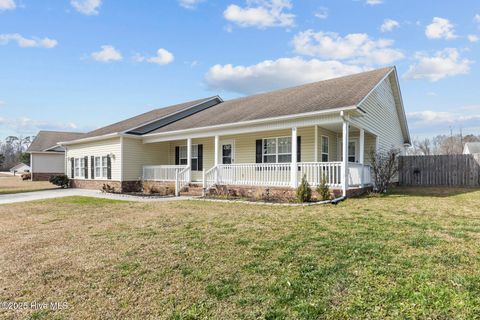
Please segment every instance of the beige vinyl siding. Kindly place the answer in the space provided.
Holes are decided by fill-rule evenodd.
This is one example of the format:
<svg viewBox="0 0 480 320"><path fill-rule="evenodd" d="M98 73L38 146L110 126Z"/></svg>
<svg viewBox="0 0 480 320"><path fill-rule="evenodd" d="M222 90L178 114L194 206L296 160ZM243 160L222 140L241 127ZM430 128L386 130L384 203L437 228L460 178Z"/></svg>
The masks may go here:
<svg viewBox="0 0 480 320"><path fill-rule="evenodd" d="M142 140L139 139L123 138L123 181L134 181L142 178L143 170L143 166L148 165L158 165L167 164L169 160L169 142L160 143L144 144Z"/></svg>
<svg viewBox="0 0 480 320"><path fill-rule="evenodd" d="M322 136L325 136L329 138L329 162L338 161L337 152L337 133L334 132L321 127L318 127L318 161L321 162L322 160Z"/></svg>
<svg viewBox="0 0 480 320"><path fill-rule="evenodd" d="M392 89L394 75L392 74L383 81L378 86L359 107L363 109L366 113L364 116L352 119L353 125L357 124L364 128L368 131L378 136L378 150L389 150L393 148L397 148L404 152L404 138L397 109L394 93Z"/></svg>
<svg viewBox="0 0 480 320"><path fill-rule="evenodd" d="M79 144L71 145L67 146L67 151L66 156L68 160L67 163L67 173L70 178L71 172L71 165L70 158L81 158L86 156L88 157L89 175L90 179L91 156L103 156L112 155L111 161L112 171L112 180L117 181L121 181L121 166L122 158L121 149L120 138L113 138L111 139Z"/></svg>

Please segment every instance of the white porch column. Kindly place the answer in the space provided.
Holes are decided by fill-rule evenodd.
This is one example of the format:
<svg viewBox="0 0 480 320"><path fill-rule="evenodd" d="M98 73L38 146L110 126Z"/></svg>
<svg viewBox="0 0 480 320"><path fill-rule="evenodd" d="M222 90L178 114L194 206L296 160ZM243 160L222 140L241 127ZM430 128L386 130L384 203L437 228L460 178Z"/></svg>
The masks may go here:
<svg viewBox="0 0 480 320"><path fill-rule="evenodd" d="M187 140L187 165L190 169L188 175L188 181L191 182L191 178L192 160L191 161L192 153L192 140L193 139L189 138Z"/></svg>
<svg viewBox="0 0 480 320"><path fill-rule="evenodd" d="M360 137L359 141L360 145L359 156L359 162L362 166L361 171L361 183L360 185L362 189L364 186L364 170L365 172L363 165L364 165L365 147L365 133L364 129L361 128L360 131Z"/></svg>
<svg viewBox="0 0 480 320"><path fill-rule="evenodd" d="M342 169L342 190L343 196L347 196L348 184L348 155L349 133L349 126L348 122L344 119L343 121L342 140L343 138L342 149L343 158Z"/></svg>
<svg viewBox="0 0 480 320"><path fill-rule="evenodd" d="M314 129L315 127L314 134L315 134L314 139L314 162L318 162L318 129L318 125L315 125Z"/></svg>
<svg viewBox="0 0 480 320"><path fill-rule="evenodd" d="M291 141L292 151L291 172L291 186L292 188L296 188L298 187L297 168L297 128L295 127L293 128L292 129Z"/></svg>
<svg viewBox="0 0 480 320"><path fill-rule="evenodd" d="M215 179L215 183L218 183L218 168L217 168L219 164L219 150L220 146L219 137L217 134L214 138L214 165L217 169L215 171L215 175L214 173Z"/></svg>

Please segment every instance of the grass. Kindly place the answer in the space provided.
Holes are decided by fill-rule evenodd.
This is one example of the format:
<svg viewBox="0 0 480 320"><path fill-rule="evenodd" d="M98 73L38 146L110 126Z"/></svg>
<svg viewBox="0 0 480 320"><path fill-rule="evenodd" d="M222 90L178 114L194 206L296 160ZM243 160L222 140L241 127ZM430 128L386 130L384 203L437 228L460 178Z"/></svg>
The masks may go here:
<svg viewBox="0 0 480 320"><path fill-rule="evenodd" d="M0 177L0 195L5 194L10 194L35 191L52 189L59 188L47 181L22 181L20 176L8 176L3 173Z"/></svg>
<svg viewBox="0 0 480 320"><path fill-rule="evenodd" d="M148 203L134 203L78 197L0 206L0 301L69 302L66 310L41 310L0 311L0 318L61 319L84 318L236 319L480 319L480 191L471 189L398 189L386 196L352 199L335 206L293 207L263 206L195 201Z"/></svg>

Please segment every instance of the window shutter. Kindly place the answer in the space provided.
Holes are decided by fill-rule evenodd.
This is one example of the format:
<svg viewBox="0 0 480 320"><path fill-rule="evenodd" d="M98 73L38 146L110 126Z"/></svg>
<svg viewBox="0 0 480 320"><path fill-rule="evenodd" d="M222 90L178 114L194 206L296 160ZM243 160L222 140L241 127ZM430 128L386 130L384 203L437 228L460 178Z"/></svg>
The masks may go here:
<svg viewBox="0 0 480 320"><path fill-rule="evenodd" d="M94 156L91 156L91 179L94 179L95 177L95 167Z"/></svg>
<svg viewBox="0 0 480 320"><path fill-rule="evenodd" d="M84 159L85 166L84 169L84 175L85 179L88 179L88 156L85 156Z"/></svg>
<svg viewBox="0 0 480 320"><path fill-rule="evenodd" d="M177 146L175 148L175 165L179 165L180 163L179 152L180 154L180 148L181 147Z"/></svg>
<svg viewBox="0 0 480 320"><path fill-rule="evenodd" d="M263 154L262 150L263 148L262 143L262 139L258 139L257 141L256 139L256 163L263 163Z"/></svg>
<svg viewBox="0 0 480 320"><path fill-rule="evenodd" d="M74 171L75 173L74 169L75 170L74 158L70 158L71 168L71 177L69 177L73 179L75 176Z"/></svg>
<svg viewBox="0 0 480 320"><path fill-rule="evenodd" d="M198 162L197 169L198 171L202 171L203 169L203 146L204 145L200 144L197 146L198 150L198 156L197 154L198 160L197 160Z"/></svg>
<svg viewBox="0 0 480 320"><path fill-rule="evenodd" d="M111 161L111 157L109 156L107 156L107 179L112 179L112 174Z"/></svg>
<svg viewBox="0 0 480 320"><path fill-rule="evenodd" d="M297 162L301 162L301 136L297 136Z"/></svg>

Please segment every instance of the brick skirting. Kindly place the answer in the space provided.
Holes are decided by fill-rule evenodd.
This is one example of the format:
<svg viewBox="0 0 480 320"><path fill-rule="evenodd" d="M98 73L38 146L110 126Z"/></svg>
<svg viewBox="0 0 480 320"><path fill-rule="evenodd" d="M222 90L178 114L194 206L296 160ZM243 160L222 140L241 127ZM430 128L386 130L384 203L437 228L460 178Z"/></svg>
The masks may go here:
<svg viewBox="0 0 480 320"><path fill-rule="evenodd" d="M64 173L32 173L32 181L49 181L49 180L51 176L64 175Z"/></svg>
<svg viewBox="0 0 480 320"><path fill-rule="evenodd" d="M101 190L104 184L114 188L116 192L138 192L142 190L142 181L127 181L119 182L121 181L103 180L97 180L85 179L87 180L79 179L70 179L70 188L88 189L97 190Z"/></svg>

